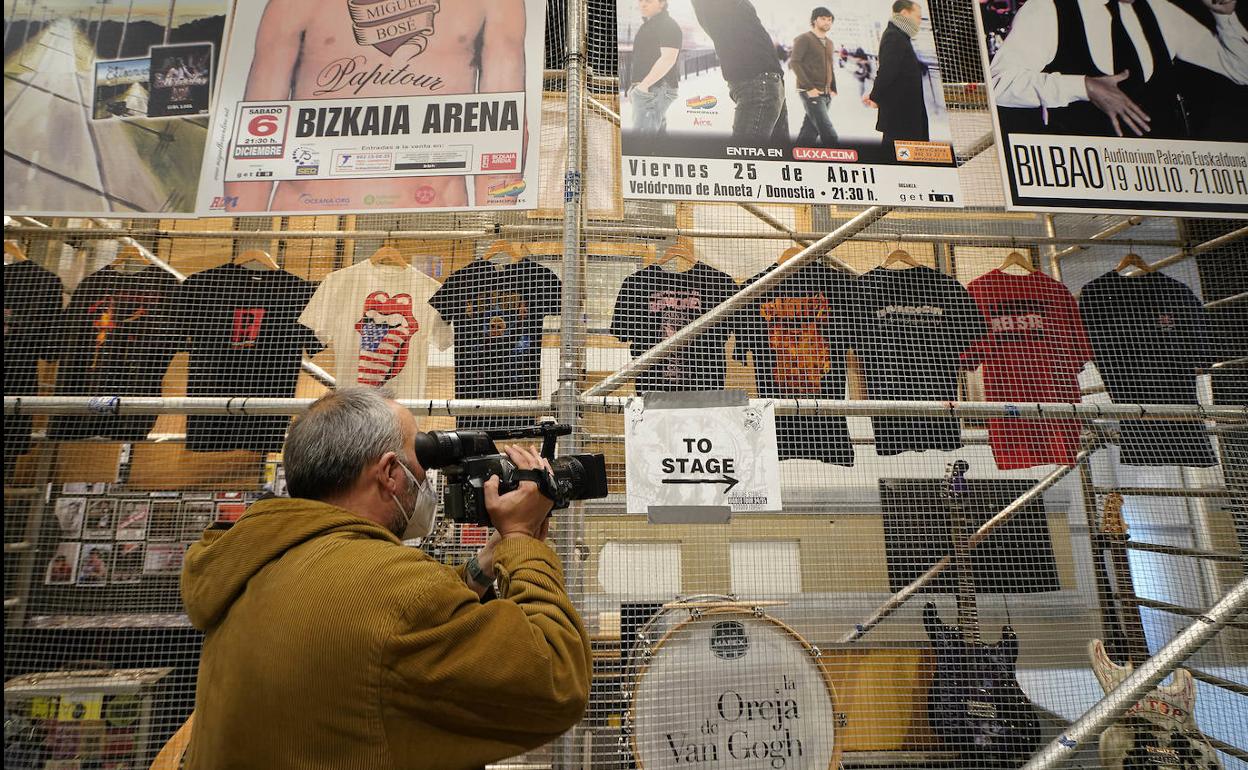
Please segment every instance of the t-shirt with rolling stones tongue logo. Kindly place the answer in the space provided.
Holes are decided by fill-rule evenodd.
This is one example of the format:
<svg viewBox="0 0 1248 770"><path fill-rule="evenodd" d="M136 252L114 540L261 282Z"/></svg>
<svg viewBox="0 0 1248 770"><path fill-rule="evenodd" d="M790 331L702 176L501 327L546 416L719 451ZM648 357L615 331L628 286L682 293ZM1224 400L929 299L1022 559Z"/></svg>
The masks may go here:
<svg viewBox="0 0 1248 770"><path fill-rule="evenodd" d="M497 268L487 260L477 259L450 275L430 302L444 320L452 324L454 331L455 397L463 399L539 399L543 323L546 316L558 314L561 308L561 282L552 270L527 257ZM461 429L511 429L533 424L533 417L457 417L457 427Z"/></svg>
<svg viewBox="0 0 1248 770"><path fill-rule="evenodd" d="M670 272L657 265L650 265L626 277L618 293L610 328L612 335L629 344L631 356L640 356L734 294L738 286L730 276L699 261L685 273ZM726 363L725 347L732 330L730 321L724 321L703 332L687 345L639 374L636 379L636 392L665 391L719 390L724 387Z"/></svg>
<svg viewBox="0 0 1248 770"><path fill-rule="evenodd" d="M300 323L314 330L321 342L334 351L334 375L339 387L362 385L391 388L397 398L426 398L428 347L431 340L442 350L449 344L449 329L428 303L441 284L412 267L378 265L365 261L330 274L321 283L299 319Z"/></svg>
<svg viewBox="0 0 1248 770"><path fill-rule="evenodd" d="M1216 358L1207 309L1188 286L1158 271L1128 278L1112 270L1083 286L1078 305L1092 345L1096 366L1114 403L1140 404L1197 404L1196 371L1211 365ZM1130 465L1178 465L1206 467L1218 462L1203 424L1190 421L1124 419L1119 422L1121 462Z"/></svg>
<svg viewBox="0 0 1248 770"><path fill-rule="evenodd" d="M965 353L962 360L970 367L982 363L986 400L998 402L1032 402L1077 403L1082 399L1077 375L1093 354L1074 298L1064 285L1039 271L1019 276L993 269L967 286L983 313L990 330ZM1073 464L1079 448L1080 422L1076 420L994 418L989 421L989 440L999 469L1015 469L1044 464Z"/></svg>
<svg viewBox="0 0 1248 770"><path fill-rule="evenodd" d="M855 312L855 351L861 363L868 399L876 400L956 401L958 394L958 375L961 353L987 331L982 315L967 289L955 279L924 265L905 269L876 268L856 279L851 301ZM947 451L962 447L959 420L954 417L912 417L878 416L872 418L877 454L887 455L932 449Z"/></svg>
<svg viewBox="0 0 1248 770"><path fill-rule="evenodd" d="M845 399L846 390L846 349L852 346L852 320L848 303L853 277L819 264L807 264L767 292L752 301L736 316L734 358L744 364L752 354L757 391L759 398ZM854 454L844 416L807 414L776 416L778 452L780 460L804 458L848 466L854 465ZM747 286L763 278L778 267L774 264L747 281Z"/></svg>

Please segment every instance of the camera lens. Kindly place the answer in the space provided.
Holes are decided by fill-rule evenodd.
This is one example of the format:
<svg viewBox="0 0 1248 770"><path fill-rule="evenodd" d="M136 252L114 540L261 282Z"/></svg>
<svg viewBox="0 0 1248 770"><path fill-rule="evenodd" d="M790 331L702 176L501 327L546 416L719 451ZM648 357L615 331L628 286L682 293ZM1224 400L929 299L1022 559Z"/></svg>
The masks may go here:
<svg viewBox="0 0 1248 770"><path fill-rule="evenodd" d="M605 497L608 492L604 456L600 454L561 455L550 462L560 498L573 500L581 500Z"/></svg>

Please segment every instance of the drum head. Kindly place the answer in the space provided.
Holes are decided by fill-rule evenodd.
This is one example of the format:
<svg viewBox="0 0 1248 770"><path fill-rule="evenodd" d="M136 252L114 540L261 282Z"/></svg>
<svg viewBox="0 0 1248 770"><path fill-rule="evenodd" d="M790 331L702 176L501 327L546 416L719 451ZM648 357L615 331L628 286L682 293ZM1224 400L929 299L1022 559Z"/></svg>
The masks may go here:
<svg viewBox="0 0 1248 770"><path fill-rule="evenodd" d="M768 616L735 609L709 609L672 626L641 662L631 706L632 742L637 765L648 770L689 765L727 767L743 770L751 768L836 768L839 752L835 737L835 701L831 684L806 642L790 628Z"/></svg>

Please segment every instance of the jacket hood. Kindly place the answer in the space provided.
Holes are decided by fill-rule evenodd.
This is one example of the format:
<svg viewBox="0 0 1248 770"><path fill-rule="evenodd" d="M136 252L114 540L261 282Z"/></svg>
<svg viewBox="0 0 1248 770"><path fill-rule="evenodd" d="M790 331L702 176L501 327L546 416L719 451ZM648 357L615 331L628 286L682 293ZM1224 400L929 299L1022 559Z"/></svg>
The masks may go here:
<svg viewBox="0 0 1248 770"><path fill-rule="evenodd" d="M181 596L192 624L204 632L217 625L242 593L253 576L291 549L329 532L355 533L363 537L389 540L397 544L402 542L382 526L332 505L304 499L273 498L256 502L231 528L211 528L188 550L181 575Z"/></svg>

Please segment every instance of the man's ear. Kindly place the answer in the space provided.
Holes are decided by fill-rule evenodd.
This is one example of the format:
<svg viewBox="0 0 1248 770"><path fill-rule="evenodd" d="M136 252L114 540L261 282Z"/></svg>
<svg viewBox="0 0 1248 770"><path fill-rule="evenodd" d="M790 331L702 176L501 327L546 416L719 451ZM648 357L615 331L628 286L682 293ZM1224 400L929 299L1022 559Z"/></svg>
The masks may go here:
<svg viewBox="0 0 1248 770"><path fill-rule="evenodd" d="M397 463L395 461L398 455L393 450L385 453L372 464L370 471L374 478L384 487L387 492L394 494L401 490L400 482L394 478Z"/></svg>

